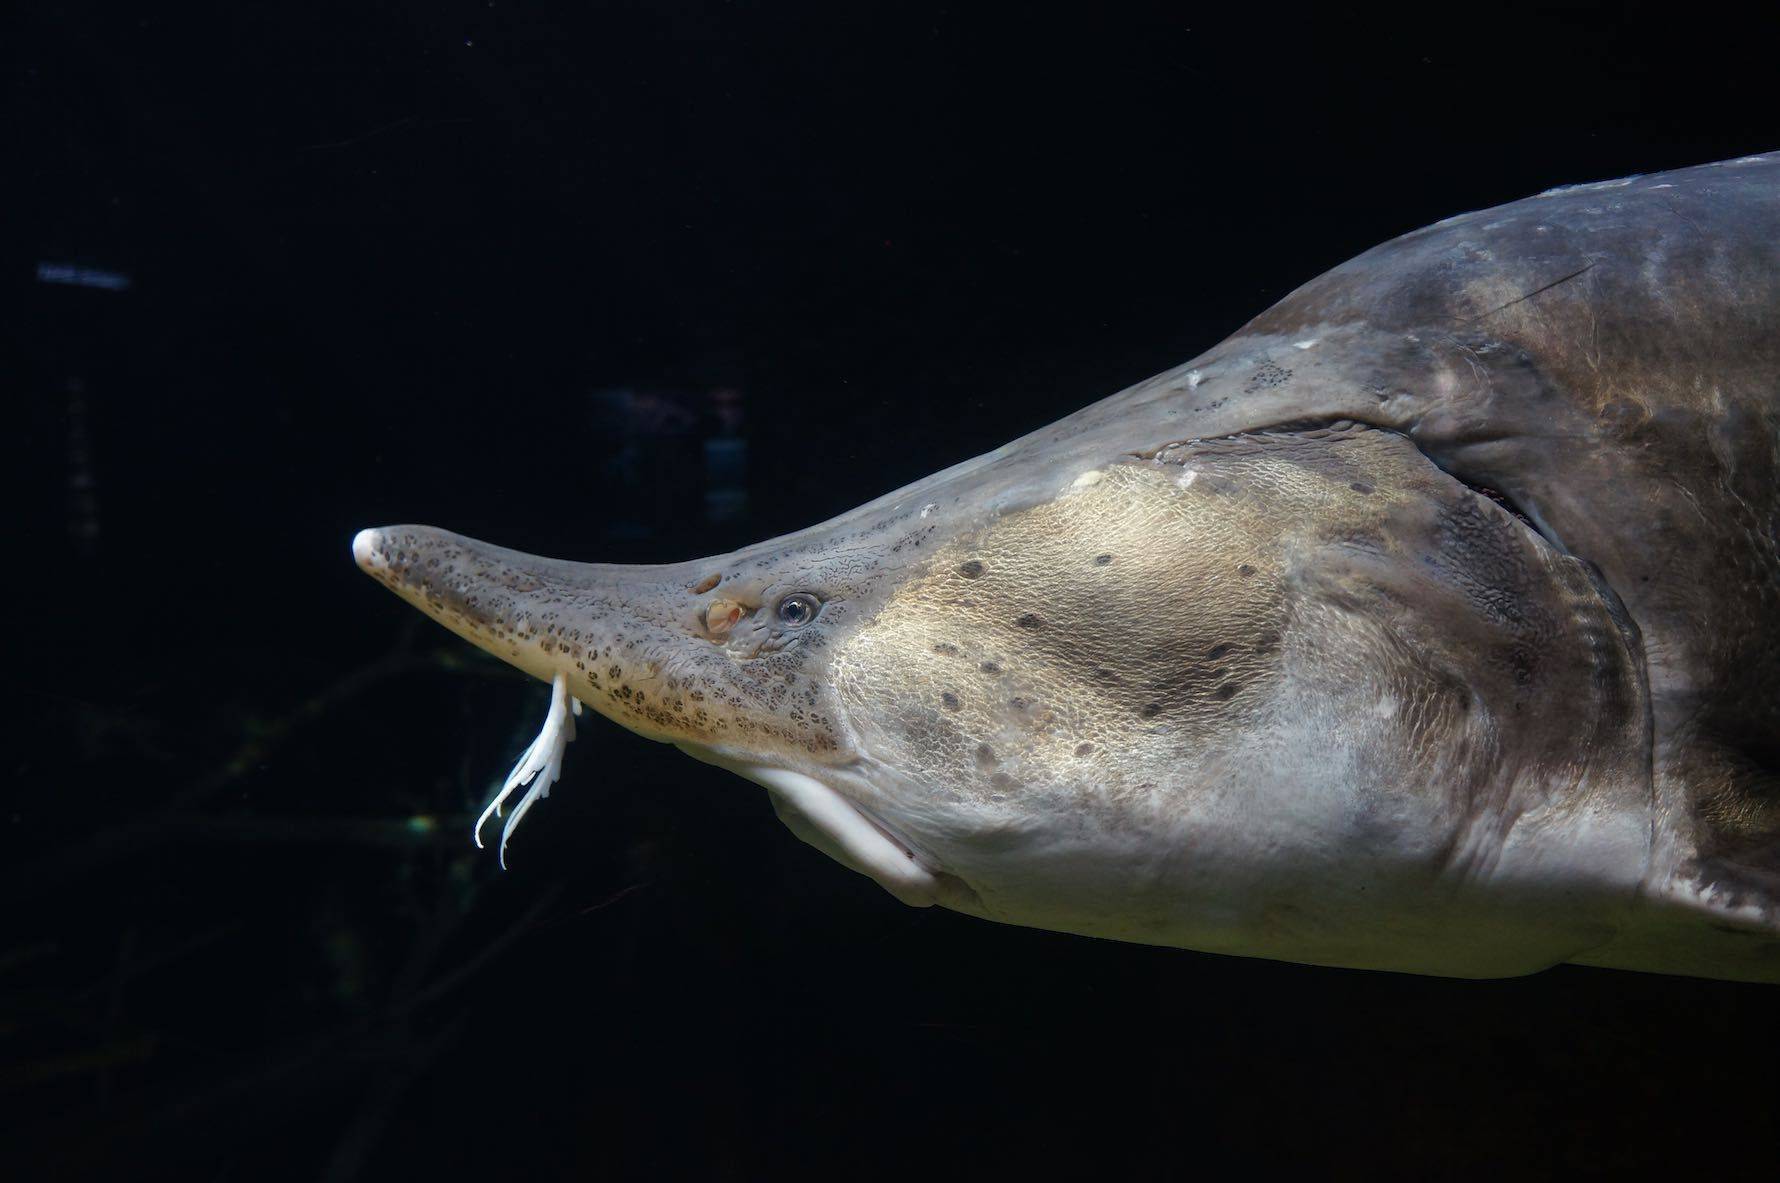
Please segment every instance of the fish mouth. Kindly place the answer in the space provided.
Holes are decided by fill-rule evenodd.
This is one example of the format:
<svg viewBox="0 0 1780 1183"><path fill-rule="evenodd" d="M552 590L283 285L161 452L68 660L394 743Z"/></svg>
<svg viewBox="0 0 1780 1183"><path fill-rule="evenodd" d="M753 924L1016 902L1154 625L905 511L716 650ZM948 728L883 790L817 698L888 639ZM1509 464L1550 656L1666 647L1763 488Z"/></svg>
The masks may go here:
<svg viewBox="0 0 1780 1183"><path fill-rule="evenodd" d="M778 816L795 835L848 868L869 877L906 905L921 907L950 902L963 884L933 866L912 844L900 838L867 807L814 776L786 767L730 758L694 744L680 743L675 745L698 760L722 767L767 789Z"/></svg>

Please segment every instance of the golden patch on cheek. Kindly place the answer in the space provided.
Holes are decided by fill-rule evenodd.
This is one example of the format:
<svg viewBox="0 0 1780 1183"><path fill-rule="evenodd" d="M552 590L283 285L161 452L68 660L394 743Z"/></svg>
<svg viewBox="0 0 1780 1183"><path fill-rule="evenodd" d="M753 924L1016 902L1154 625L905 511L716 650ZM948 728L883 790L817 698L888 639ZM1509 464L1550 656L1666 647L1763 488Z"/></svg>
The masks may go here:
<svg viewBox="0 0 1780 1183"><path fill-rule="evenodd" d="M1283 630L1281 533L1319 498L1326 481L1250 458L1223 479L1182 485L1173 465L1112 465L1099 479L949 543L923 575L907 582L836 657L836 688L862 737L883 759L933 785L989 801L1019 785L1033 791L1076 785L1150 784L1164 750L1173 766L1221 749L1246 725L1276 678L1278 641Z"/></svg>

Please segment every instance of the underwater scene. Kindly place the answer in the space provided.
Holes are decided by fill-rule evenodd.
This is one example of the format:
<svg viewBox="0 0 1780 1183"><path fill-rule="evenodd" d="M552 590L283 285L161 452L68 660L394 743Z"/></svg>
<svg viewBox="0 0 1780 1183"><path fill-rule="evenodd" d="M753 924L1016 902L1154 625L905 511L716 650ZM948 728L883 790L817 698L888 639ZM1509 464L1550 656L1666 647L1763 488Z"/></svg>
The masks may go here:
<svg viewBox="0 0 1780 1183"><path fill-rule="evenodd" d="M0 926L0 1173L13 1180L729 1179L935 1177L1773 1178L1780 1022L1780 124L1770 97L1775 20L1638 3L1387 12L1341 7L466 2L155 7L27 0L6 43L12 619L5 926Z"/></svg>

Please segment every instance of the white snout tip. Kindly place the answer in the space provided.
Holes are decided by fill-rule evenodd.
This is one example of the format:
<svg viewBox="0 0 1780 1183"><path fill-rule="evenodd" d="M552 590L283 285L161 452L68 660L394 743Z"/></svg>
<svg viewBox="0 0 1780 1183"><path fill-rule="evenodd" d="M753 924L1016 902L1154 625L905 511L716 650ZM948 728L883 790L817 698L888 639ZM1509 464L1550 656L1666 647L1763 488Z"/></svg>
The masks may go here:
<svg viewBox="0 0 1780 1183"><path fill-rule="evenodd" d="M380 535L376 529L365 529L358 532L353 538L352 547L354 558L358 566L367 571L372 570L375 559L380 543Z"/></svg>

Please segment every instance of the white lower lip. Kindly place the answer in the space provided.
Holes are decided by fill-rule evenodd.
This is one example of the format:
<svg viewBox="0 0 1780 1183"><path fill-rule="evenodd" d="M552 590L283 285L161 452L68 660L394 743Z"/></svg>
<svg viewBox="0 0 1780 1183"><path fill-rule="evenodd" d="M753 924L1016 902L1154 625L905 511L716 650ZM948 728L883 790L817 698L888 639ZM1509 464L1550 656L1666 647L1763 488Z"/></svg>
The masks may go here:
<svg viewBox="0 0 1780 1183"><path fill-rule="evenodd" d="M707 762L718 764L764 787L798 812L832 847L827 853L863 872L906 903L924 905L936 902L939 884L936 875L916 855L844 795L809 775L784 768L729 761L681 744L682 749Z"/></svg>

